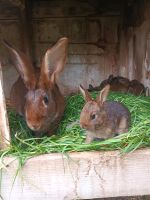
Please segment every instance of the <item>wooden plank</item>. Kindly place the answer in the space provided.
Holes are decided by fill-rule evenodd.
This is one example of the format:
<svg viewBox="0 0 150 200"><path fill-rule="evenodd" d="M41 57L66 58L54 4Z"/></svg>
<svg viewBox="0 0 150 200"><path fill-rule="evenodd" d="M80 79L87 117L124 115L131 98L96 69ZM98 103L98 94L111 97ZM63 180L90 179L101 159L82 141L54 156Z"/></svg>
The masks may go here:
<svg viewBox="0 0 150 200"><path fill-rule="evenodd" d="M96 18L92 17L84 18L73 18L69 17L71 18L58 18L60 19L55 18L51 18L36 20L33 21L33 28L34 40L40 42L45 42L51 41L49 42L54 42L59 38L63 36L65 36L69 37L71 43L96 43L101 46L101 40L105 40L105 44L116 43L118 42L118 33L117 33L119 21L117 17ZM103 26L103 31L104 37L102 34L102 28Z"/></svg>
<svg viewBox="0 0 150 200"><path fill-rule="evenodd" d="M21 49L21 37L19 28L19 24L18 21L8 20L6 21L1 21L0 24L0 36L1 40L3 39L7 40L10 43L17 48ZM9 54L8 49L3 45L2 41L0 41L0 60L3 61L1 62L6 64L10 63Z"/></svg>
<svg viewBox="0 0 150 200"><path fill-rule="evenodd" d="M31 1L24 0L23 3L24 7L22 8L21 6L19 11L20 17L20 28L22 44L22 48L23 52L27 55L30 60L33 61L33 53L32 36L32 6ZM18 3L21 1L17 1Z"/></svg>
<svg viewBox="0 0 150 200"><path fill-rule="evenodd" d="M119 15L120 13L120 1L114 1L102 2L98 0L96 1L81 1L75 2L77 1L61 0L50 1L40 0L34 0L33 14L34 18L45 17L51 17L49 16L58 17L67 17L71 15L72 16L78 17L81 16L94 16L94 15L98 16L102 15L104 16L115 15ZM78 7L77 5L78 3Z"/></svg>
<svg viewBox="0 0 150 200"><path fill-rule="evenodd" d="M101 62L101 57L102 57L104 56L94 55L83 55L85 54L81 55L75 54L72 54L68 55L67 63L70 64L80 64L78 65L85 64L92 64L90 65L95 64L100 64ZM42 55L38 56L36 56L36 61L40 61L42 57Z"/></svg>
<svg viewBox="0 0 150 200"><path fill-rule="evenodd" d="M99 48L95 45L93 44L77 43L71 43L71 41L70 41L69 45L69 49L68 52L69 56L67 60L67 63L79 63L82 64L83 62L86 63L100 63L101 58L99 57L103 57L104 51L103 49ZM35 55L35 59L36 63L40 63L44 54L48 48L52 46L52 43L50 42L41 43L37 42L34 42ZM95 58L96 60L93 59ZM78 62L77 61L78 59Z"/></svg>
<svg viewBox="0 0 150 200"><path fill-rule="evenodd" d="M10 142L10 137L9 128L7 114L5 100L3 89L2 78L2 72L1 63L0 66L0 149L3 149L8 147Z"/></svg>
<svg viewBox="0 0 150 200"><path fill-rule="evenodd" d="M74 55L98 55L100 56L104 54L104 50L96 46L95 44L91 43L72 43L70 40L69 45L69 54ZM53 43L49 41L42 43L41 41L41 43L37 41L36 40L34 44L35 52L36 56L39 57L43 56L43 55L46 51L47 49L53 45Z"/></svg>
<svg viewBox="0 0 150 200"><path fill-rule="evenodd" d="M18 17L18 8L14 6L7 0L1 0L0 3L0 19L8 20L11 19L17 19Z"/></svg>
<svg viewBox="0 0 150 200"><path fill-rule="evenodd" d="M84 19L73 19L67 18L69 19L53 19L39 20L35 20L33 24L33 28L34 40L41 42L48 41L52 42L56 42L58 39L58 38L66 36L70 39L71 42L87 42L87 33L86 20Z"/></svg>
<svg viewBox="0 0 150 200"><path fill-rule="evenodd" d="M67 157L59 153L47 154L35 157L28 160L15 179L14 185L13 183L17 168L18 168L18 162L13 160L15 158L5 158L4 162L6 165L6 169L3 169L2 173L1 192L2 197L6 200L11 199L20 200L20 199L24 200L28 199L32 200L36 199L53 200L59 200L63 199L67 200L76 199L88 199L110 197L125 196L148 195L150 194L150 149L145 149L141 150L138 150L132 153L121 155L118 151L102 152L93 152L69 153Z"/></svg>
<svg viewBox="0 0 150 200"><path fill-rule="evenodd" d="M25 3L23 3L27 0L7 0L9 3L15 6L21 8L19 9L24 9L25 7Z"/></svg>
<svg viewBox="0 0 150 200"><path fill-rule="evenodd" d="M2 68L3 76L3 88L5 96L5 98L10 98L10 93L12 86L17 79L19 75L14 66L13 66L9 64L5 65L3 63L3 70Z"/></svg>
<svg viewBox="0 0 150 200"><path fill-rule="evenodd" d="M58 17L71 16L69 15L76 16L85 16L94 15L96 13L96 9L87 2L84 2L78 1L78 5L77 7L77 2L73 1L64 0L46 1L41 0L43 1L32 1L34 2L33 11L33 16L36 18L42 17L47 17L51 16Z"/></svg>
<svg viewBox="0 0 150 200"><path fill-rule="evenodd" d="M66 95L73 93L77 93L79 89L79 84L81 84L86 88L90 87L89 86L89 84L93 84L91 85L96 86L100 84L104 77L103 76L103 58L101 58L101 63L95 64L66 64L64 71L62 73L58 82L58 84L60 88L62 93ZM86 78L83 78L84 77Z"/></svg>

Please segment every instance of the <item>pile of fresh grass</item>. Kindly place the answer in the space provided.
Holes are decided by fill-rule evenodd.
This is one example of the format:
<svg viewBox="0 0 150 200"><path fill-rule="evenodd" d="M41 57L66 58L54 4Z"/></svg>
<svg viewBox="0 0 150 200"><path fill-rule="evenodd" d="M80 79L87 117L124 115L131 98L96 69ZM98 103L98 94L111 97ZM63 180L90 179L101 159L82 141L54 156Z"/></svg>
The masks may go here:
<svg viewBox="0 0 150 200"><path fill-rule="evenodd" d="M12 142L10 148L4 151L0 151L1 159L6 155L11 155L15 156L24 163L25 160L33 156L53 152L60 152L64 153L66 152L81 151L104 150L120 150L125 153L129 152L141 147L145 147L150 146L150 97L144 97L142 96L136 97L132 95L120 93L110 93L109 99L118 101L124 103L129 109L131 113L132 118L132 122L131 127L128 133L118 136L114 138L99 142L95 141L90 144L84 144L85 136L83 131L80 127L78 122L81 110L84 104L84 101L81 95L75 95L70 97L66 99L66 109L61 123L57 131L57 134L50 137L35 138L31 131L27 127L25 122L23 118L19 117L14 111L10 110L8 111L9 115L9 120L11 132ZM97 93L92 93L93 97L97 96Z"/></svg>

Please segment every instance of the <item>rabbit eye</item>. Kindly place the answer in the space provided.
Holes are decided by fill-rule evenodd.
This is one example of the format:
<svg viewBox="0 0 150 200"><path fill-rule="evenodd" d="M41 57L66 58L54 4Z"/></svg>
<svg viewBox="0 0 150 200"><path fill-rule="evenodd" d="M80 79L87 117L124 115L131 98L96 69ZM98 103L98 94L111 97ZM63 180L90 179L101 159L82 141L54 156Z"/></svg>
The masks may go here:
<svg viewBox="0 0 150 200"><path fill-rule="evenodd" d="M46 105L49 103L49 100L47 96L44 96L43 100Z"/></svg>
<svg viewBox="0 0 150 200"><path fill-rule="evenodd" d="M93 114L90 116L91 120L93 120L97 117L95 116L97 115Z"/></svg>

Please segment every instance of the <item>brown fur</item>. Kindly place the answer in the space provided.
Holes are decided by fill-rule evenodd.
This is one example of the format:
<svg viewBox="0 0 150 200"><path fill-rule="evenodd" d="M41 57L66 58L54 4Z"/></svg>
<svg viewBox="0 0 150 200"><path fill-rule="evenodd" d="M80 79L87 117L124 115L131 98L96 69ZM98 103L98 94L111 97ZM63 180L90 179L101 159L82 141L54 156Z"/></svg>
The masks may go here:
<svg viewBox="0 0 150 200"><path fill-rule="evenodd" d="M112 91L116 91L127 92L128 90L129 82L130 82L127 78L119 76L115 77L112 75L111 75L107 78L109 79L103 80L100 85L101 86L94 87L91 85L89 85L89 87L88 91L99 91L103 89L107 84L110 84L110 90Z"/></svg>
<svg viewBox="0 0 150 200"><path fill-rule="evenodd" d="M119 134L127 132L130 124L130 113L128 109L121 103L113 101L106 101L110 88L110 85L106 85L103 89L100 94L95 101L91 98L88 102L87 100L86 103L83 108L80 115L80 123L81 127L87 130L87 133L86 142L90 142L95 138L104 138L104 139L112 137L116 135L117 134ZM80 87L80 90L84 97L85 99L87 92L83 87L82 87ZM90 96L90 94L87 95ZM95 116L94 118L92 117Z"/></svg>
<svg viewBox="0 0 150 200"><path fill-rule="evenodd" d="M138 81L136 80L132 80L131 82L130 80L129 89L128 87L128 92L133 94L136 95L145 95L146 91L144 85Z"/></svg>
<svg viewBox="0 0 150 200"><path fill-rule="evenodd" d="M58 126L63 113L65 105L64 98L61 93L56 83L60 73L63 69L65 64L67 55L68 39L66 38L61 38L55 45L47 50L42 61L41 70L33 67L31 63L25 55L21 52L12 47L8 42L5 42L5 46L9 49L13 59L15 65L17 69L21 76L17 80L12 87L11 92L11 100L16 110L19 114L24 116L29 127L31 129L35 132L37 136L41 136L44 133L48 133L48 135L52 135Z"/></svg>
<svg viewBox="0 0 150 200"><path fill-rule="evenodd" d="M145 75L146 79L150 79L150 66L148 60L146 58L145 63L145 68L146 72L145 70Z"/></svg>
<svg viewBox="0 0 150 200"><path fill-rule="evenodd" d="M111 75L107 79L101 82L100 86L94 87L91 85L89 85L89 87L88 91L99 91L103 89L107 84L110 84L110 90L112 91L116 91L128 93L128 92L133 94L136 95L146 95L146 91L144 85L137 80L128 81L130 80L124 77L119 76L113 77L115 76Z"/></svg>
<svg viewBox="0 0 150 200"><path fill-rule="evenodd" d="M113 77L111 81L108 81L108 82L110 85L110 90L113 91L127 92L128 91L128 87L130 82L127 78L119 76L115 77Z"/></svg>

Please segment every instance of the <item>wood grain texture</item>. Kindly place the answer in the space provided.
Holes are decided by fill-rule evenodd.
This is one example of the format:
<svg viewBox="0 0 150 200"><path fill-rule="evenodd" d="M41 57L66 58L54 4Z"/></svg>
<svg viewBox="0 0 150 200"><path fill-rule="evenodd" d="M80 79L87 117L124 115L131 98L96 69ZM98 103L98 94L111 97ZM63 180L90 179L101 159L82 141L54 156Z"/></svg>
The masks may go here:
<svg viewBox="0 0 150 200"><path fill-rule="evenodd" d="M8 147L9 145L10 140L10 136L8 122L6 107L4 94L3 89L3 82L2 84L3 80L2 73L1 62L0 64L0 149L3 149Z"/></svg>
<svg viewBox="0 0 150 200"><path fill-rule="evenodd" d="M83 1L57 0L53 1L43 0L38 0L26 1L31 3L28 10L29 10L30 17L26 18L23 10L22 13L22 19L20 24L19 8L9 2L22 2L18 0L13 1L11 0L4 1L4 0L0 2L0 41L5 38L16 47L22 50L26 47L27 53L33 55L33 62L39 66L39 64L48 46L54 43L61 37L65 36L69 38L69 57L65 72L60 79L60 84L62 88L62 92L66 94L74 93L78 91L78 85L81 84L86 87L90 84L97 87L101 81L107 78L111 74L124 76L130 79L136 79L142 82L150 91L150 81L146 77L146 73L144 63L146 52L149 56L150 12L149 13L150 1L146 0L133 1L129 1L130 7L127 0L123 5L120 0L114 0L106 2L97 0L91 1ZM10 62L10 58L7 51L0 42L0 58L5 65L9 69L11 64ZM8 97L12 82L10 82L9 87L5 87L5 93ZM4 80L4 87L7 84L7 80ZM15 75L13 82L17 79ZM73 81L71 81L73 76Z"/></svg>
<svg viewBox="0 0 150 200"><path fill-rule="evenodd" d="M4 162L7 168L2 170L1 194L4 199L19 200L24 200L28 199L32 200L37 199L41 200L42 199L47 200L52 199L59 200L63 199L67 200L76 199L86 199L110 197L125 196L146 195L150 194L150 149L144 149L142 150L138 150L130 154L122 155L117 151L107 152L91 152L71 153L66 157L59 153L47 154L35 157L28 160L24 166L19 172L13 185L14 179L18 165L18 161L13 161L15 158L5 158Z"/></svg>
<svg viewBox="0 0 150 200"><path fill-rule="evenodd" d="M107 78L111 73L118 74L118 66L115 60L116 54L116 49L119 41L118 34L118 28L120 21L118 14L116 15L106 15L112 8L112 12L118 13L118 6L119 6L115 0L111 3L103 5L105 8L99 8L107 12L102 12L98 10L100 3L98 0L91 2L62 0L48 1L46 0L26 1L26 11L20 9L15 6L16 2L20 2L19 0L15 0L13 5L11 0L7 0L0 4L4 9L0 9L1 13L0 14L0 41L4 38L10 42L15 47L25 52L38 67L42 58L48 47L55 43L59 38L64 36L69 38L69 54L66 67L64 72L61 76L59 82L62 92L62 93L66 95L77 92L79 84L83 84L87 89L91 83L94 86L98 86L102 80ZM4 87L5 93L9 98L10 89L12 85L16 80L16 76L7 76L6 73L9 74L8 69L12 68L13 71L11 60L6 48L0 42L0 58L5 66L5 77L9 78L4 80ZM14 70L13 74L16 73L14 65ZM8 5L8 12L7 8Z"/></svg>
<svg viewBox="0 0 150 200"><path fill-rule="evenodd" d="M33 5L34 3L33 10L33 14L34 18L36 18L51 17L51 16L59 18L62 17L70 17L71 14L73 17L84 16L82 17L97 15L97 16L101 15L106 16L119 15L120 13L120 1L118 0L112 0L108 2L96 0L92 1L84 1L76 0L78 1L62 0L53 1L41 0L33 0Z"/></svg>

